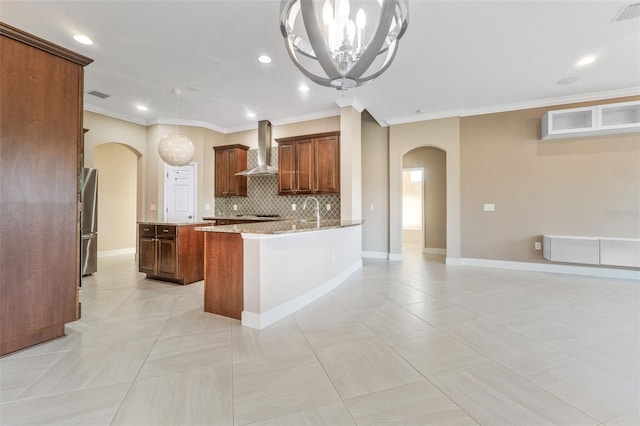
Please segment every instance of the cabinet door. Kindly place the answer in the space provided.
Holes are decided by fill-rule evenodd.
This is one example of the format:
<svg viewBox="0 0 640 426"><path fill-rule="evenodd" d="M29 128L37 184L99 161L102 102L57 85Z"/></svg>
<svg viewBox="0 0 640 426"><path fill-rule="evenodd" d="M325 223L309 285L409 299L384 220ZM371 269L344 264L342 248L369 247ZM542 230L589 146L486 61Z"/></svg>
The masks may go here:
<svg viewBox="0 0 640 426"><path fill-rule="evenodd" d="M156 244L155 237L141 236L139 242L139 272L148 273L146 274L155 275L156 259Z"/></svg>
<svg viewBox="0 0 640 426"><path fill-rule="evenodd" d="M315 166L313 144L313 139L303 139L296 142L296 172L296 193L300 194L311 193L314 191L314 182Z"/></svg>
<svg viewBox="0 0 640 426"><path fill-rule="evenodd" d="M229 181L229 194L237 196L247 196L247 176L236 176L235 173L245 170L247 167L247 151L242 149L232 149L228 151L229 155L228 159L229 163L228 171L229 175L228 177Z"/></svg>
<svg viewBox="0 0 640 426"><path fill-rule="evenodd" d="M157 275L172 278L177 278L177 252L176 237L168 237L166 238L158 238L157 243L158 256L157 257Z"/></svg>
<svg viewBox="0 0 640 426"><path fill-rule="evenodd" d="M294 156L295 152L293 144L279 144L278 151L278 171L279 193L280 195L289 194L295 194L295 165Z"/></svg>
<svg viewBox="0 0 640 426"><path fill-rule="evenodd" d="M340 180L339 175L339 141L338 136L329 136L315 139L315 182L314 193L338 193Z"/></svg>
<svg viewBox="0 0 640 426"><path fill-rule="evenodd" d="M215 196L226 196L229 191L229 180L228 182L229 173L228 164L229 166L228 155L228 150L215 150Z"/></svg>

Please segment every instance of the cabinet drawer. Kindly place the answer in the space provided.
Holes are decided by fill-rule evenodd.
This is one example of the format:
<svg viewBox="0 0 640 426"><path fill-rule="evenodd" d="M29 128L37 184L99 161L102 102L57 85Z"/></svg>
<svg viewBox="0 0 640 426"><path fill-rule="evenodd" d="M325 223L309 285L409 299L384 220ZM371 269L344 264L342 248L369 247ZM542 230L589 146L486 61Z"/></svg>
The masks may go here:
<svg viewBox="0 0 640 426"><path fill-rule="evenodd" d="M150 225L140 224L139 227L139 235L142 236L151 236L151 237L155 236L156 232L156 226L154 225Z"/></svg>
<svg viewBox="0 0 640 426"><path fill-rule="evenodd" d="M156 230L156 234L158 237L165 236L176 236L176 226L157 225Z"/></svg>

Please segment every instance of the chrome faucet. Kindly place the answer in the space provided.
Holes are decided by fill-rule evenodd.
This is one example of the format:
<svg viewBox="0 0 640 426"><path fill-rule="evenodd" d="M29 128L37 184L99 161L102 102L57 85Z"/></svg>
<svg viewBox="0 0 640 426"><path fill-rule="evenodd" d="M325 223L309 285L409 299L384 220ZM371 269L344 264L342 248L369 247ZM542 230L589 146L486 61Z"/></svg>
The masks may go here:
<svg viewBox="0 0 640 426"><path fill-rule="evenodd" d="M315 209L316 215L316 220L318 225L320 222L320 210L319 201L314 197L308 197L305 201L303 205L303 210L305 210L307 205L307 203L310 199L311 200L315 201L316 205Z"/></svg>

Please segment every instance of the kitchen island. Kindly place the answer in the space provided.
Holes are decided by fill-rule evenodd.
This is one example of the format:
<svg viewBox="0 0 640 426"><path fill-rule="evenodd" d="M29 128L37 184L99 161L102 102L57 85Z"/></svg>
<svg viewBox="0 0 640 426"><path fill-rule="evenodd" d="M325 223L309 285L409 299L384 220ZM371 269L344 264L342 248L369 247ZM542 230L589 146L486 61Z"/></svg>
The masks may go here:
<svg viewBox="0 0 640 426"><path fill-rule="evenodd" d="M219 226L199 227L195 230L204 232L205 311L242 320L242 325L258 329L262 329L307 305L335 288L351 274L362 266L361 251L361 221L328 220L320 221L286 220Z"/></svg>

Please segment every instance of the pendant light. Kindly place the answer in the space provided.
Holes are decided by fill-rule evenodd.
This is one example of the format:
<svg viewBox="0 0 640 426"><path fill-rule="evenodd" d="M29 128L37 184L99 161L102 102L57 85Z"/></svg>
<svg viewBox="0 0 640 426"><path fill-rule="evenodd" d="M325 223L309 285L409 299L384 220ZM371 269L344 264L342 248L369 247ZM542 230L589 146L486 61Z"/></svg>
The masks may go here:
<svg viewBox="0 0 640 426"><path fill-rule="evenodd" d="M391 64L397 51L400 39L406 31L408 23L408 0L281 0L280 26L290 58L303 74L316 83L339 90L345 90L362 85L381 75Z"/></svg>
<svg viewBox="0 0 640 426"><path fill-rule="evenodd" d="M194 156L194 146L190 139L185 136L178 133L178 126L176 123L176 133L174 134L164 136L160 141L158 148L158 151L160 156L164 162L172 166L183 166L189 164L192 160ZM176 121L178 118L178 111L179 97L181 94L181 90L173 88L173 92L176 97Z"/></svg>

